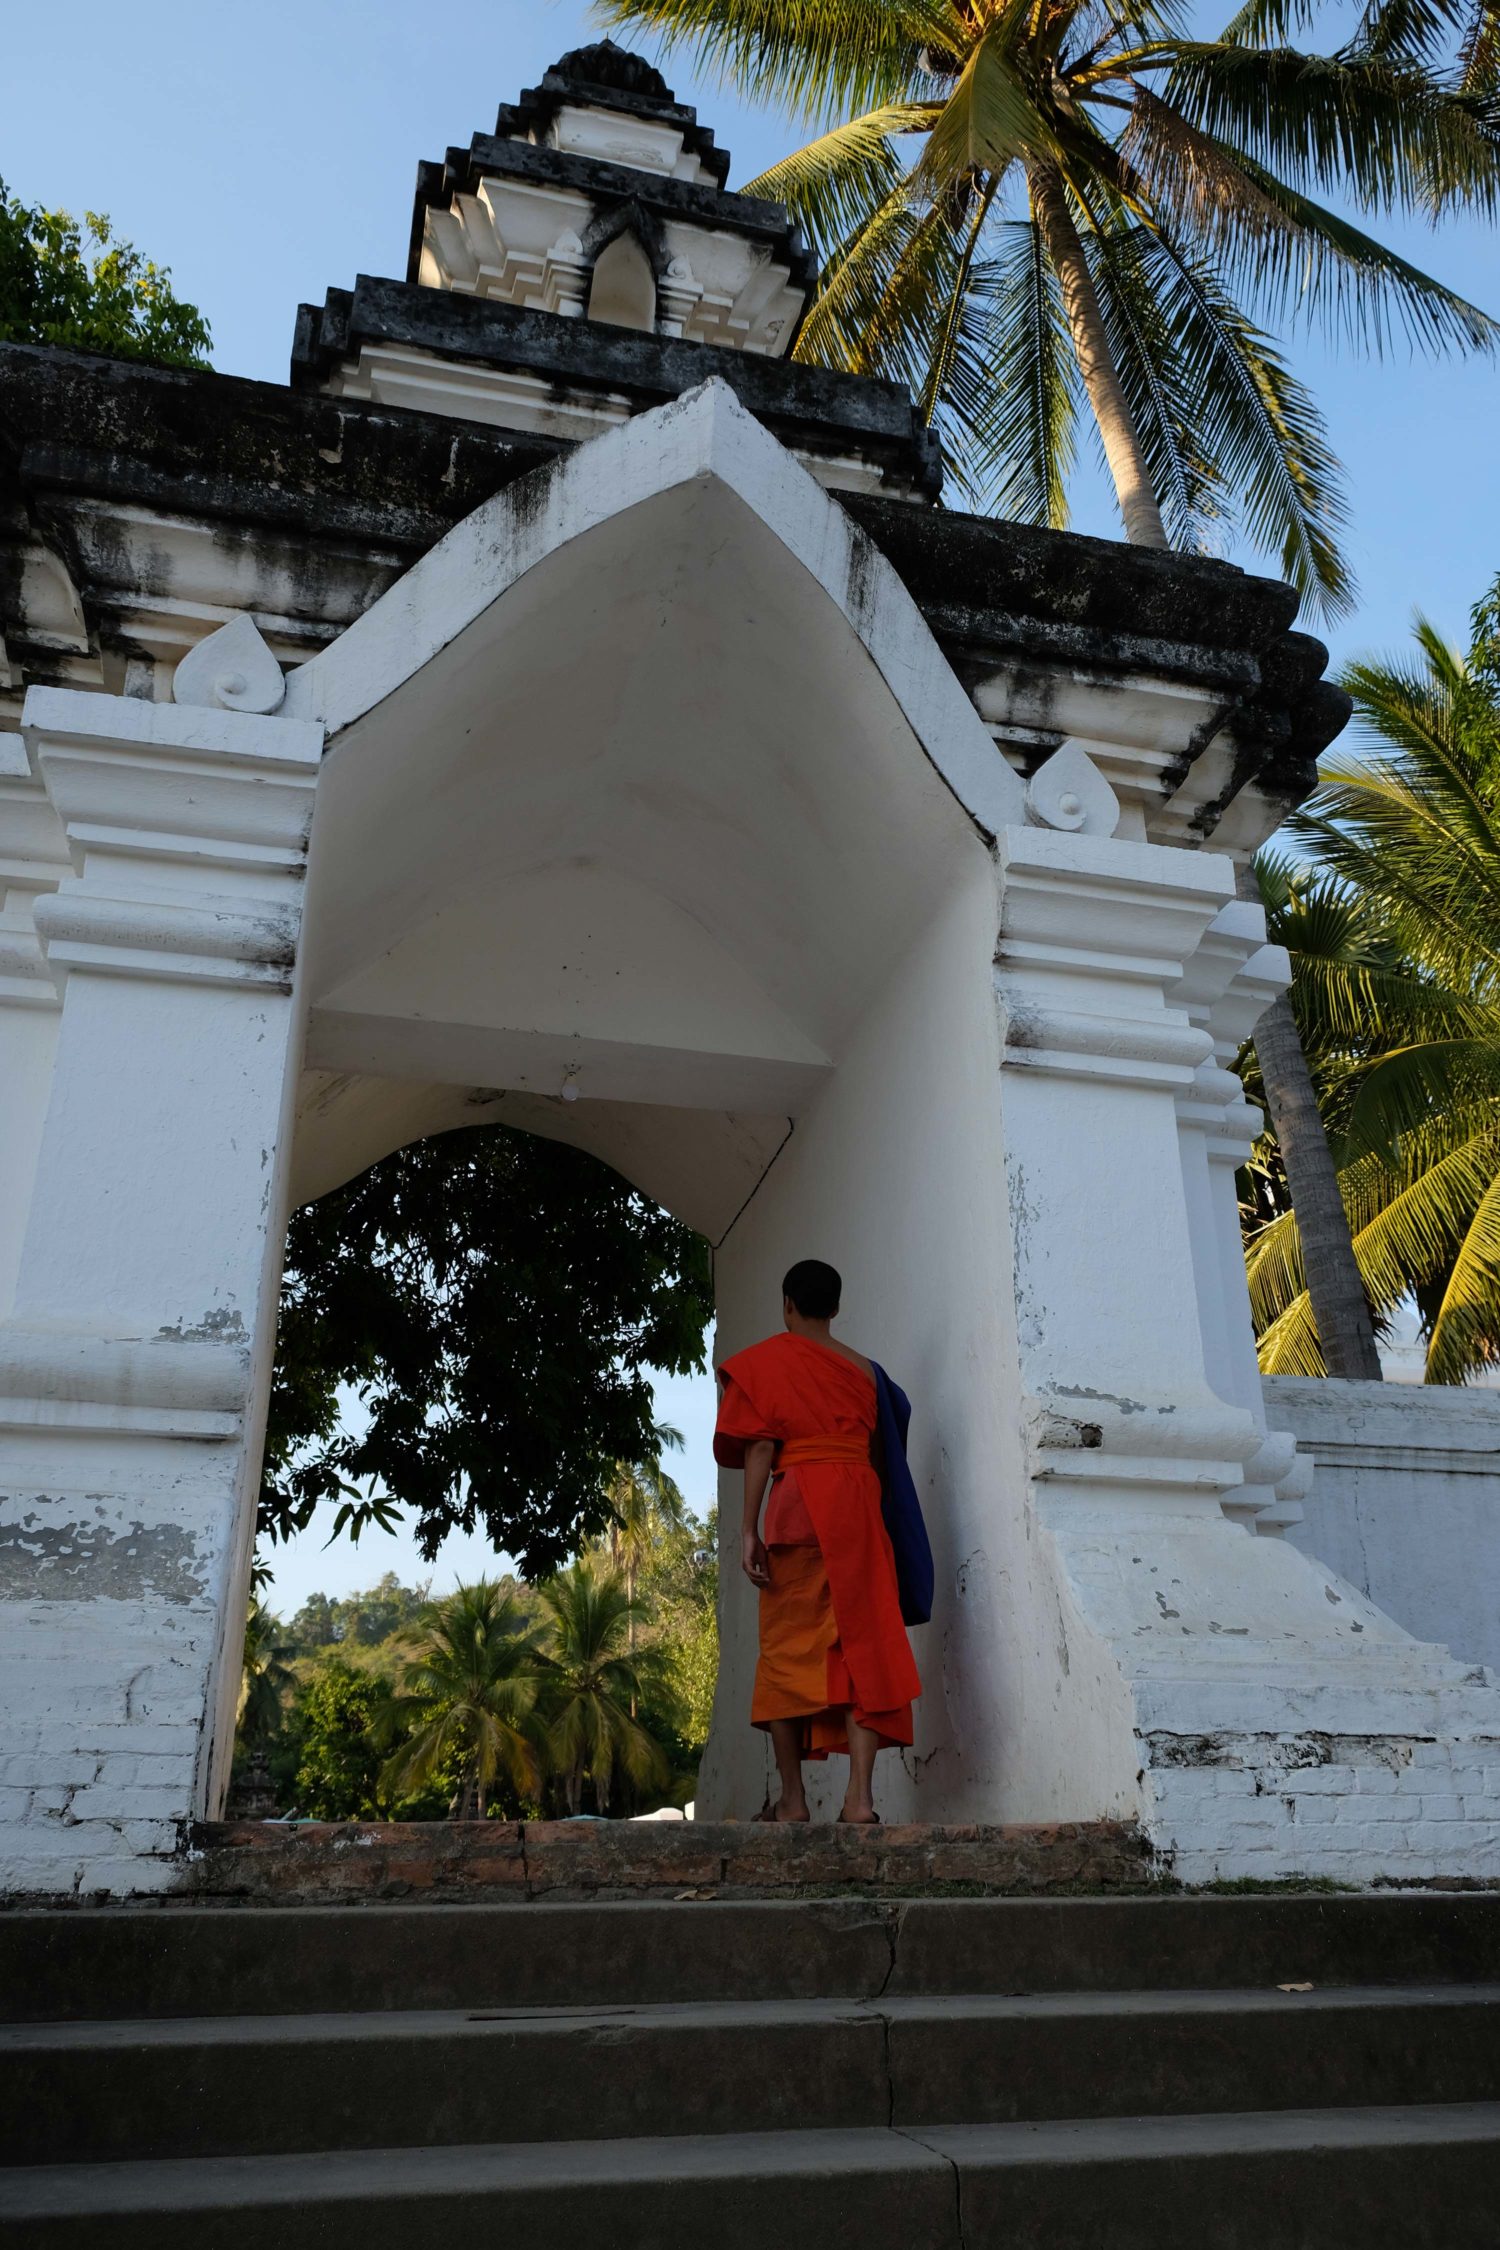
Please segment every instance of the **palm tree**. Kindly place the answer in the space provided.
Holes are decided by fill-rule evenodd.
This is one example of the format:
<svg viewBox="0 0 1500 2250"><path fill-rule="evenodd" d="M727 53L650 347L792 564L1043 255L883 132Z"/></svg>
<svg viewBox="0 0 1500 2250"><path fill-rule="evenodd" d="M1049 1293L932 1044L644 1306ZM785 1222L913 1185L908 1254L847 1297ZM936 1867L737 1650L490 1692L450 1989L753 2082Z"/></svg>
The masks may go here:
<svg viewBox="0 0 1500 2250"><path fill-rule="evenodd" d="M1296 968L1294 994L1323 1114L1329 1128L1364 1289L1379 1316L1414 1296L1428 1340L1427 1380L1457 1383L1500 1359L1500 639L1500 583L1474 614L1474 639L1467 658L1450 649L1425 618L1416 620L1417 662L1365 661L1345 671L1364 755L1325 761L1322 787L1292 824L1295 836L1318 856L1315 871L1273 864L1266 875ZM1273 1193L1248 1246L1251 1289L1267 1372L1322 1373L1297 1212L1276 1209Z"/></svg>
<svg viewBox="0 0 1500 2250"><path fill-rule="evenodd" d="M689 1520L685 1499L675 1481L664 1472L659 1456L642 1463L618 1462L604 1493L610 1510L609 1551L612 1565L623 1572L631 1614L628 1646L633 1651L635 1643L637 1581L641 1566L650 1560L666 1536L683 1529ZM681 1432L665 1424L656 1424L653 1434L658 1446L680 1450L684 1443Z"/></svg>
<svg viewBox="0 0 1500 2250"><path fill-rule="evenodd" d="M296 1654L295 1646L284 1640L285 1626L261 1603L258 1587L250 1602L246 1624L237 1728L242 1742L251 1748L264 1746L281 1725L283 1691L295 1685L295 1675L286 1660Z"/></svg>
<svg viewBox="0 0 1500 2250"><path fill-rule="evenodd" d="M1253 1046L1255 1068L1297 1220L1298 1253L1323 1373L1336 1378L1372 1381L1383 1380L1372 1315L1353 1242L1338 1175L1291 995L1282 993L1265 1010L1256 1025ZM1272 942L1284 945L1304 972L1316 957L1307 950L1305 924L1320 921L1328 900L1298 888L1284 862L1262 854L1253 873L1267 913L1267 933Z"/></svg>
<svg viewBox="0 0 1500 2250"><path fill-rule="evenodd" d="M539 1766L534 1743L540 1669L536 1628L507 1587L484 1579L435 1602L403 1637L410 1651L400 1673L400 1691L387 1707L389 1731L411 1731L384 1768L382 1784L394 1797L424 1787L440 1769L458 1769L461 1784L452 1809L456 1817L486 1817L489 1793L502 1775L522 1794L533 1793L539 1785Z"/></svg>
<svg viewBox="0 0 1500 2250"><path fill-rule="evenodd" d="M1331 54L1299 53L1284 42L1315 15L1313 0L1246 0L1218 39L1189 38L1171 0L599 0L606 22L651 29L818 128L809 144L745 185L794 209L822 260L823 282L794 347L800 359L905 381L940 432L952 479L971 502L1025 520L1064 526L1081 400L1091 412L1131 542L1206 545L1233 518L1323 613L1347 607L1352 583L1338 544L1346 507L1319 413L1261 323L1294 313L1379 349L1394 326L1422 348L1493 348L1492 320L1316 199L1329 194L1379 214L1500 206L1500 126L1481 88L1491 64L1492 0L1373 0L1348 44ZM1448 52L1472 9L1481 28L1459 61Z"/></svg>
<svg viewBox="0 0 1500 2250"><path fill-rule="evenodd" d="M621 1774L638 1787L661 1786L668 1777L668 1762L657 1744L632 1715L658 1668L655 1650L632 1653L629 1641L638 1606L628 1596L623 1573L596 1554L581 1557L538 1590L549 1629L543 1660L545 1668L546 1750L553 1769L562 1777L569 1813L579 1812L585 1782L592 1784L597 1811L606 1812L615 1778Z"/></svg>

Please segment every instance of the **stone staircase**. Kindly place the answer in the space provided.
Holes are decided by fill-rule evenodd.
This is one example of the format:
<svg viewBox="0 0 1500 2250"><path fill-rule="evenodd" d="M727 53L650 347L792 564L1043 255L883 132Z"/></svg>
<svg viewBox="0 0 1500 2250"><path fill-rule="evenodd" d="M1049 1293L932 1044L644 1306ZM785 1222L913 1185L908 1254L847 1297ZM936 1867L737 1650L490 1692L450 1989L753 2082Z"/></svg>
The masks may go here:
<svg viewBox="0 0 1500 2250"><path fill-rule="evenodd" d="M522 2250L803 2250L1470 2250L1500 2243L1500 1895L1273 1895L1250 1897L743 1901L82 1909L0 1914L0 2245L55 2250L108 2241L112 2250L238 2250L284 2243L422 2250L467 2227Z"/></svg>

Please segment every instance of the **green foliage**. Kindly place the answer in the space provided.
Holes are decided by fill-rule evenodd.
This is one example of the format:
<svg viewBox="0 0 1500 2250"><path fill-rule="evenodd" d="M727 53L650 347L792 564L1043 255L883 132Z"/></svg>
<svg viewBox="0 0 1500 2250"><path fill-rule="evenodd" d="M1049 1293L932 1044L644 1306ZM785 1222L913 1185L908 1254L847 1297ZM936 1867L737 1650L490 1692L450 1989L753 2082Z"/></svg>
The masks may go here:
<svg viewBox="0 0 1500 2250"><path fill-rule="evenodd" d="M1473 611L1471 651L1461 657L1419 616L1415 660L1365 660L1346 669L1363 755L1325 759L1320 790L1293 820L1291 833L1315 856L1309 867L1262 854L1260 870L1272 936L1293 953L1293 1005L1336 1161L1361 1275L1378 1320L1414 1297L1428 1342L1427 1380L1457 1383L1500 1361L1500 685L1495 658L1500 579ZM1248 1269L1263 1366L1271 1373L1321 1374L1324 1369L1305 1288L1298 1225L1278 1182L1274 1141L1257 1148L1248 1226Z"/></svg>
<svg viewBox="0 0 1500 2250"><path fill-rule="evenodd" d="M610 1519L606 1488L616 1461L650 1459L655 1449L650 1369L684 1372L700 1367L712 1299L706 1243L591 1157L564 1145L493 1126L416 1142L294 1216L289 1233L260 1520L272 1540L306 1526L320 1500L350 1500L363 1485L368 1505L411 1508L422 1552L431 1559L449 1530L483 1526L496 1550L513 1554L534 1579L551 1572ZM355 1386L370 1416L363 1435L341 1427L339 1386Z"/></svg>
<svg viewBox="0 0 1500 2250"><path fill-rule="evenodd" d="M288 1796L300 1817L314 1819L389 1818L390 1801L382 1786L384 1714L390 1700L390 1687L372 1672L356 1669L337 1654L325 1653L298 1694L289 1747L295 1756L289 1792L284 1772L291 1759L273 1757L272 1772L285 1802Z"/></svg>
<svg viewBox="0 0 1500 2250"><path fill-rule="evenodd" d="M757 98L787 104L818 130L809 144L746 185L793 207L822 261L823 284L795 345L798 358L906 382L938 430L953 483L975 505L1064 526L1081 396L1119 428L1096 369L1107 362L1128 406L1133 440L1171 538L1186 546L1216 546L1233 526L1276 559L1314 608L1334 615L1353 598L1341 541L1346 502L1319 412L1271 340L1281 323L1317 323L1338 339L1379 349L1395 333L1426 351L1493 349L1496 323L1319 200L1379 215L1500 207L1496 0L1387 0L1368 9L1335 53L1298 52L1288 42L1317 12L1295 0L1249 0L1217 40L1192 40L1167 0L1061 0L1045 9L987 0L601 0L609 24L657 31L665 48L685 45ZM1081 300L1065 307L1054 254L1064 236L1081 246L1103 334ZM1061 205L1038 193L1045 179L1061 181Z"/></svg>
<svg viewBox="0 0 1500 2250"><path fill-rule="evenodd" d="M285 1691L294 1685L295 1676L287 1660L296 1652L283 1638L280 1623L252 1592L246 1624L238 1721L239 1738L246 1749L261 1747L274 1735L280 1725Z"/></svg>
<svg viewBox="0 0 1500 2250"><path fill-rule="evenodd" d="M436 1601L387 1572L372 1589L336 1600L313 1594L286 1629L257 1602L252 1606L246 1677L265 1677L268 1657L286 1661L253 1740L242 1727L239 1757L266 1750L277 1803L311 1818L535 1817L583 1807L622 1815L690 1798L709 1724L717 1665L715 1532L691 1518L658 1461L648 1461L609 1480L620 1560L611 1560L608 1534L568 1571L537 1588L511 1578L459 1588Z"/></svg>
<svg viewBox="0 0 1500 2250"><path fill-rule="evenodd" d="M198 309L173 295L170 273L113 235L108 217L86 212L83 228L70 214L27 205L10 195L0 180L0 341L43 344L178 367L207 366L211 340L209 328Z"/></svg>
<svg viewBox="0 0 1500 2250"><path fill-rule="evenodd" d="M497 1784L507 1785L517 1799L533 1797L541 1776L535 1748L539 1671L537 1630L516 1598L496 1582L479 1581L430 1606L402 1635L408 1653L400 1674L400 1688L385 1712L387 1738L400 1741L384 1771L385 1786L398 1795L430 1785L441 1772L457 1772L461 1785L461 1814L484 1818Z"/></svg>
<svg viewBox="0 0 1500 2250"><path fill-rule="evenodd" d="M332 1600L324 1594L315 1594L294 1614L287 1635L299 1650L306 1651L332 1646L372 1648L387 1641L402 1628L415 1622L429 1604L428 1585L405 1588L390 1570L369 1589Z"/></svg>
<svg viewBox="0 0 1500 2250"><path fill-rule="evenodd" d="M659 1532L640 1577L641 1600L652 1620L645 1636L660 1649L660 1692L672 1723L690 1754L688 1768L694 1767L708 1738L719 1660L717 1611L718 1577L716 1520L712 1514L706 1526L689 1516ZM650 1725L655 1704L652 1683L641 1707L642 1722Z"/></svg>
<svg viewBox="0 0 1500 2250"><path fill-rule="evenodd" d="M663 1671L660 1644L631 1647L637 1608L630 1598L623 1573L609 1567L601 1555L587 1555L537 1589L547 1631L543 1657L544 1748L548 1764L561 1780L569 1813L581 1810L586 1783L591 1788L596 1811L606 1813L617 1778L640 1790L664 1787L670 1771L665 1751L640 1722L637 1707L654 1687L660 1693Z"/></svg>

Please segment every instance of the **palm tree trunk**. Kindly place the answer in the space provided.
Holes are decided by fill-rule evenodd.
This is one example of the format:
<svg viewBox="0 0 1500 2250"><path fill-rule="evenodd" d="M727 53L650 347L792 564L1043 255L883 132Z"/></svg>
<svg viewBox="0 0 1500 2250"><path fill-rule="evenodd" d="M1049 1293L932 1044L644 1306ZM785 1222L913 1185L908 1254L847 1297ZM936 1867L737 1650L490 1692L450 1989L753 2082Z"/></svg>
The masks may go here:
<svg viewBox="0 0 1500 2250"><path fill-rule="evenodd" d="M1329 1376L1379 1382L1382 1374L1367 1296L1360 1276L1336 1171L1289 997L1282 993L1260 1017L1253 1036L1268 1107L1282 1155L1298 1225L1309 1298Z"/></svg>
<svg viewBox="0 0 1500 2250"><path fill-rule="evenodd" d="M1098 425L1129 543L1161 548L1169 544L1149 478L1140 439L1112 357L1094 285L1068 203L1061 171L1050 161L1035 158L1026 165L1032 208L1049 258L1056 273L1085 390Z"/></svg>

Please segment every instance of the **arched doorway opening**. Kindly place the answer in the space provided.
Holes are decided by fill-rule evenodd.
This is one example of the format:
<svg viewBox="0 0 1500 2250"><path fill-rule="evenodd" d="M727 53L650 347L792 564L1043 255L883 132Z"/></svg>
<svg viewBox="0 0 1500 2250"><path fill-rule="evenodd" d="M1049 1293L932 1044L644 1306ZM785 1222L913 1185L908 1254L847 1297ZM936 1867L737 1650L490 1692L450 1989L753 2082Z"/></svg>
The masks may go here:
<svg viewBox="0 0 1500 2250"><path fill-rule="evenodd" d="M259 1510L260 1535L230 1812L294 1811L303 1819L424 1818L474 1810L477 1792L511 1818L581 1810L631 1814L692 1800L716 1673L714 1473L703 1436L704 1349L713 1307L708 1244L584 1150L504 1126L479 1124L423 1137L294 1212L288 1236ZM699 1441L685 1454L675 1424Z"/></svg>
<svg viewBox="0 0 1500 2250"><path fill-rule="evenodd" d="M331 737L320 775L298 969L306 1033L290 1145L289 1200L303 1203L420 1136L487 1119L587 1149L711 1244L718 1323L732 1345L775 1324L779 1275L796 1255L825 1254L846 1272L857 1325L918 1382L939 1383L942 1342L966 1287L991 1304L983 1277L1001 1262L1001 1189L990 1154L996 1033L990 984L995 878L980 818L959 792L982 776L997 819L1016 789L898 582L842 515L722 392L706 391L618 434L605 514L571 467L479 511L290 685L288 709L319 714ZM704 1775L710 1805L759 1801L764 1744L723 1720ZM753 1607L725 1599L723 1706L743 1700L753 1643ZM952 1188L977 1162L989 1204ZM993 1316L971 1305L970 1333Z"/></svg>

